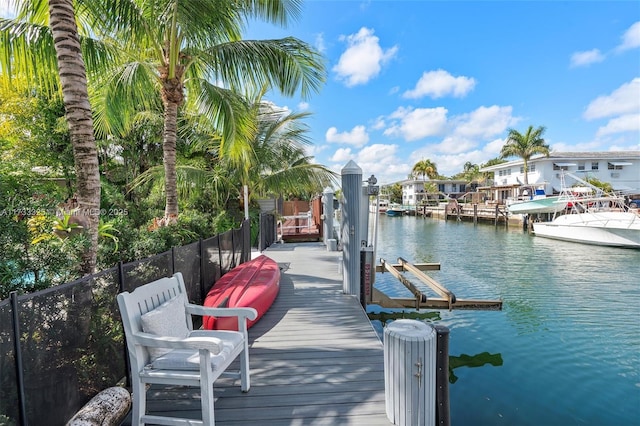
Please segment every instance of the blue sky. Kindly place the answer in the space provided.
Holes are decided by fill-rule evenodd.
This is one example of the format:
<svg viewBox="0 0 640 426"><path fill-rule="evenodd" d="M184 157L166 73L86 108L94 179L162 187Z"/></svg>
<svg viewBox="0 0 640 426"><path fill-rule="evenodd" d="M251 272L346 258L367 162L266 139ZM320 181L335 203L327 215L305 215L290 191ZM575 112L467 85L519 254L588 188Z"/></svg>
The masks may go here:
<svg viewBox="0 0 640 426"><path fill-rule="evenodd" d="M427 159L435 162L440 173L449 176L461 171L467 161L480 164L498 156L510 127L524 132L529 125L546 127L545 139L554 151L640 150L640 1L344 1L306 0L300 19L285 29L254 22L248 26L245 38L261 39L294 36L314 45L326 57L327 81L321 91L306 100L269 95L269 100L290 110L312 112L308 122L314 144L308 151L318 162L338 172L352 159L362 168L365 176L375 174L381 184L405 179L417 161ZM8 16L5 0L0 0L0 16Z"/></svg>
<svg viewBox="0 0 640 426"><path fill-rule="evenodd" d="M246 38L278 38L292 35L314 45L326 56L327 81L321 92L306 100L269 95L273 103L297 111L306 110L314 115L308 120L314 145L310 150L316 161L339 172L349 160L354 160L367 176L374 173L382 184L405 179L417 161L427 159L436 162L439 173L450 176L461 171L467 161L480 164L498 156L510 127L524 132L529 125L546 127L545 139L554 151L585 151L640 150L640 1L325 1L305 1L302 16L285 30L262 23L252 23L247 29Z"/></svg>

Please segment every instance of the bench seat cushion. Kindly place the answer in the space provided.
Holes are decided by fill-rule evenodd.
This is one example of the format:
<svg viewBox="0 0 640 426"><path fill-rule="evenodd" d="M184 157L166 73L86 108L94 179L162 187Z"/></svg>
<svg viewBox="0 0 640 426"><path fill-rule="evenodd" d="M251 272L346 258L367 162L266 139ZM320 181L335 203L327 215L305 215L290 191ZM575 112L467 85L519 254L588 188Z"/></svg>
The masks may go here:
<svg viewBox="0 0 640 426"><path fill-rule="evenodd" d="M141 324L144 332L160 336L167 337L184 338L188 336L189 332L186 320L187 320L185 307L186 303L186 298L184 294L180 294L141 316ZM152 359L159 357L171 351L171 349L148 347L149 353Z"/></svg>
<svg viewBox="0 0 640 426"><path fill-rule="evenodd" d="M234 357L243 345L243 334L239 332L229 331L195 331L190 333L189 337L215 337L221 339L223 343L223 349L217 354L211 356L211 363L213 371L224 369L233 356ZM150 365L151 369L184 370L199 370L200 364L199 351L190 349L174 349L154 359Z"/></svg>

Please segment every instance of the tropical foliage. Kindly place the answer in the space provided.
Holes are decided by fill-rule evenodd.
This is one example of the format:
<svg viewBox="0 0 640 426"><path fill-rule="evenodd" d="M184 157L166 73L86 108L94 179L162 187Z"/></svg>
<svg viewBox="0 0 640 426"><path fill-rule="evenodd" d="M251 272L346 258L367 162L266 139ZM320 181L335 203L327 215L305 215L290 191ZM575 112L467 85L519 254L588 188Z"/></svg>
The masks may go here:
<svg viewBox="0 0 640 426"><path fill-rule="evenodd" d="M318 90L325 79L321 55L304 42L290 37L279 40L242 40L242 31L250 19L260 19L284 26L300 13L300 1L257 2L250 0L231 2L213 0L198 2L119 0L89 1L78 3L75 11L71 0L16 1L19 11L15 19L0 19L0 37L3 42L0 57L1 79L13 82L23 76L28 78L28 87L51 97L63 92L67 116L63 126L61 148L73 151L73 170L66 173L70 197L74 195L80 221L77 225L86 231L91 244L84 256L83 272L91 272L95 267L99 221L100 202L109 204L109 211L129 211L134 217L102 218L102 234L115 244L124 241L114 233L134 221L134 228L142 226L149 213L175 219L164 223L175 223L178 211L178 186L192 189L185 205L207 206L207 198L217 201L205 213L217 218L213 223L230 223L216 208L233 199L229 192L217 190L240 186L230 179L230 164L243 164L252 151L251 141L258 132L247 95L263 89L275 89L288 96L298 92L305 98ZM198 191L201 182L189 181L190 173L176 174L179 161L183 170L209 168L220 177L209 191ZM106 180L124 187L124 197L117 195L118 189L101 198L98 163ZM296 171L309 160L299 149L286 158ZM197 145L189 146L195 137L217 145L214 152L201 152ZM306 163L315 182L327 182L326 171ZM154 186L139 177L153 172L164 178L164 184ZM89 75L94 113L89 106L85 62ZM156 204L164 197L164 213L157 213ZM10 144L13 152L22 139L17 137ZM126 203L137 203L135 209L122 208ZM73 59L57 62L55 56ZM199 130L203 122L206 132ZM94 134L100 137L96 145ZM47 165L44 161L32 165Z"/></svg>
<svg viewBox="0 0 640 426"><path fill-rule="evenodd" d="M425 181L427 177L430 179L434 179L438 178L437 164L428 159L424 159L419 161L413 166L412 171L412 176L415 178L421 177Z"/></svg>
<svg viewBox="0 0 640 426"><path fill-rule="evenodd" d="M508 137L505 144L502 148L501 153L502 158L513 157L519 157L523 159L524 177L524 185L528 185L528 162L534 154L543 154L547 156L550 154L550 150L549 145L545 143L543 136L546 129L543 125L537 128L530 125L524 134L521 133L514 129L509 129Z"/></svg>

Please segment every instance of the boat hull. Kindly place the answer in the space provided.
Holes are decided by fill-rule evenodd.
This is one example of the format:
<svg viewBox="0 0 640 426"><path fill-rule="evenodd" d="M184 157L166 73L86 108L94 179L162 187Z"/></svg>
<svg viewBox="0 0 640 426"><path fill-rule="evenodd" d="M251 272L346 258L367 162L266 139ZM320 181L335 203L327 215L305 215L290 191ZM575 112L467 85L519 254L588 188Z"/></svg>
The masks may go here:
<svg viewBox="0 0 640 426"><path fill-rule="evenodd" d="M562 201L557 197L552 197L540 198L527 201L514 203L507 206L508 210L511 214L532 214L551 213L555 213L565 209L567 205L566 201Z"/></svg>
<svg viewBox="0 0 640 426"><path fill-rule="evenodd" d="M280 273L279 267L275 261L264 255L260 255L254 259L240 265L228 272L217 281L208 293L202 305L210 307L250 307L256 309L258 314L256 319L248 322L248 328L256 323L267 311L273 303L279 291ZM210 330L237 330L237 319L233 317L218 317L204 316L203 321L203 328Z"/></svg>
<svg viewBox="0 0 640 426"><path fill-rule="evenodd" d="M633 213L625 212L603 212L599 213L568 214L560 216L550 222L533 223L533 231L536 236L555 239L597 245L633 248L640 248L640 217Z"/></svg>
<svg viewBox="0 0 640 426"><path fill-rule="evenodd" d="M387 209L385 213L389 216L401 216L404 214L404 210L388 209Z"/></svg>

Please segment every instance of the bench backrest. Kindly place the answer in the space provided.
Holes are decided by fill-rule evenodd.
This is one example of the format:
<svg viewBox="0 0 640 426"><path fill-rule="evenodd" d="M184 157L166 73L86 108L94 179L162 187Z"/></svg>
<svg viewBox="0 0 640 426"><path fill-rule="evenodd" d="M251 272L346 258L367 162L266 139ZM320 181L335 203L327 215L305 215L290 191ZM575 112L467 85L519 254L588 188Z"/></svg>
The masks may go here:
<svg viewBox="0 0 640 426"><path fill-rule="evenodd" d="M142 328L141 317L146 313L153 310L169 300L180 294L186 295L186 291L182 275L179 271L171 277L162 278L137 288L132 293L124 292L118 295L117 298L122 318L129 355L133 370L137 372L149 363L149 353L145 346L133 343L137 341L132 333L143 332ZM187 315L185 310L185 321L189 330L193 329L190 315Z"/></svg>

